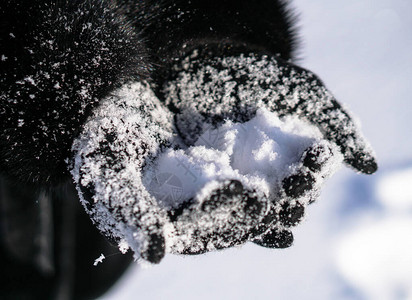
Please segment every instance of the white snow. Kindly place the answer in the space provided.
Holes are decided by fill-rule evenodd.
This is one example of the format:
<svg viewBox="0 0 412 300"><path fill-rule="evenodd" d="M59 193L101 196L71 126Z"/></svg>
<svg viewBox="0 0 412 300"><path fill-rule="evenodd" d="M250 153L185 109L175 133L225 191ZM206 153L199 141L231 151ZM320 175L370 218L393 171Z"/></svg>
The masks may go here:
<svg viewBox="0 0 412 300"><path fill-rule="evenodd" d="M93 264L93 266L97 266L100 262L101 264L105 258L106 257L102 254L96 259L95 260Z"/></svg>
<svg viewBox="0 0 412 300"><path fill-rule="evenodd" d="M336 171L341 166L342 158L336 146L322 140L322 135L316 127L296 118L290 117L281 119L274 113L263 108L258 110L256 116L246 123L235 123L228 121L218 128L208 128L200 136L194 145L185 150L169 150L157 159L156 164L155 178L145 180L150 183L147 188L158 200L162 206L168 209L175 208L181 203L196 196L197 192L207 184L233 179L239 180L246 187L250 190L256 190L268 196L278 191L280 181L300 166L303 152L312 145L322 143L327 145L334 150L326 172L319 174L317 179L321 182Z"/></svg>
<svg viewBox="0 0 412 300"><path fill-rule="evenodd" d="M34 77L28 76L24 78L25 81L35 86L36 86L36 83L34 79L32 78Z"/></svg>

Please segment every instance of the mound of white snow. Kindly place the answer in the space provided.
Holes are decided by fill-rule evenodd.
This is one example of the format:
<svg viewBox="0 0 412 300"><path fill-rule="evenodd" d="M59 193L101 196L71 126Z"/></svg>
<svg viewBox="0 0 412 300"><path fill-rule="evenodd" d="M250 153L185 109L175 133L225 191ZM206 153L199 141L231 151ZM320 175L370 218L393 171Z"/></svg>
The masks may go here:
<svg viewBox="0 0 412 300"><path fill-rule="evenodd" d="M342 157L338 152L337 147L324 140L318 129L311 124L293 117L280 118L274 113L262 108L257 111L256 116L246 123L235 123L228 121L218 128L209 127L205 126L203 133L197 140L194 145L184 149L175 150L170 149L158 157L154 174L144 180L150 193L155 196L159 203L166 209L175 208L181 203L196 196L199 191L204 195L210 192L210 187L217 186L211 183L232 179L240 180L246 188L255 190L268 196L276 193L282 179L303 166L301 160L304 150L316 144L327 144L332 150L327 164L316 178L317 184L320 185L323 180L330 176L341 166Z"/></svg>

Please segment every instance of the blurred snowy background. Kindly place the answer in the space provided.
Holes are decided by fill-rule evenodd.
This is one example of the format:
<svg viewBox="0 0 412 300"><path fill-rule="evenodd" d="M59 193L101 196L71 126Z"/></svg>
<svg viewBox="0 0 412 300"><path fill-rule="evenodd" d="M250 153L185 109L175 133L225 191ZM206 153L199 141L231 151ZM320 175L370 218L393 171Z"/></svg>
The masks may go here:
<svg viewBox="0 0 412 300"><path fill-rule="evenodd" d="M309 208L307 220L295 229L295 245L288 250L270 250L250 244L240 248L194 257L167 256L160 265L145 269L133 266L111 291L101 300L157 299L317 299L412 299L412 101L412 0L351 0L341 1L319 0L294 0L292 4L300 14L300 34L303 42L301 54L301 65L317 73L339 100L347 106L362 122L363 131L376 150L380 167L378 173L372 176L358 175L348 169L343 169L328 181L318 202Z"/></svg>

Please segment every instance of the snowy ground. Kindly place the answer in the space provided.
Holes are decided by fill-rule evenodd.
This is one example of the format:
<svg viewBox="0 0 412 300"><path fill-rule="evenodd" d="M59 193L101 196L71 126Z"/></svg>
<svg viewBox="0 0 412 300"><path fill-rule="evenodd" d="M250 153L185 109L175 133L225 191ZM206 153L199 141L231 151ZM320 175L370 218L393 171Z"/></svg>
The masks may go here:
<svg viewBox="0 0 412 300"><path fill-rule="evenodd" d="M410 99L412 92L412 2L408 0L354 0L340 1L318 0L294 0L294 5L301 14L301 34L303 38L302 65L317 73L340 101L345 103L362 121L364 134L369 138L377 153L380 165L380 171L374 176L358 175L347 169L338 172L327 184L319 201L310 207L307 220L295 230L295 246L285 250L269 250L253 245L195 257L167 256L160 265L145 269L134 266L102 300L145 299L316 299L412 299L412 134L412 104Z"/></svg>

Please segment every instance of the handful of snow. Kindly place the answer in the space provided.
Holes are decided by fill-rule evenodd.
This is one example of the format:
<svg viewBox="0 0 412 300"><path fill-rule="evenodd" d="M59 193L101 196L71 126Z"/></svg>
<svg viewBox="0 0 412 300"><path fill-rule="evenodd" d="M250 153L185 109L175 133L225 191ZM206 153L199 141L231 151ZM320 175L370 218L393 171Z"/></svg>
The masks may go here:
<svg viewBox="0 0 412 300"><path fill-rule="evenodd" d="M170 149L159 156L155 163L154 173L146 174L145 180L147 189L157 200L160 205L167 210L176 208L181 204L200 195L208 195L217 183L226 180L239 180L246 188L262 193L276 201L282 180L302 167L302 155L305 150L314 145L321 144L328 147L331 151L318 159L325 164L315 176L315 186L303 201L308 203L314 197L313 193L318 194L322 182L339 169L342 164L343 158L337 146L325 140L318 129L307 122L295 117L279 118L277 114L269 111L263 107L256 111L256 117L244 123L235 123L228 121L218 128L205 125L202 133L194 144L185 149L174 150Z"/></svg>

